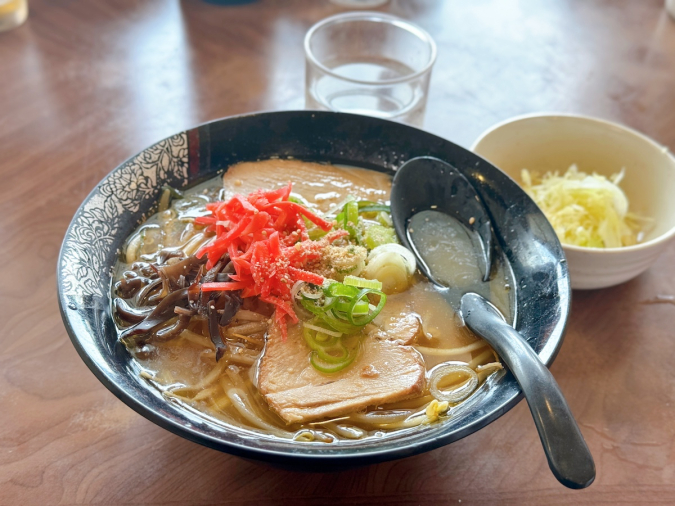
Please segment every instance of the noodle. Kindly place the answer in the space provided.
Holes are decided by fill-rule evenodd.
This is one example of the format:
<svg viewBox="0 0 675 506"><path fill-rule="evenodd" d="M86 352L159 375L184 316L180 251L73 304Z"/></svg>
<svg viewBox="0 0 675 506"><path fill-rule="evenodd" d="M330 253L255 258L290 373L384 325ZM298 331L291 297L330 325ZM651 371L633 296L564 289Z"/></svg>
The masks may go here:
<svg viewBox="0 0 675 506"><path fill-rule="evenodd" d="M423 406L427 405L435 398L429 394L420 397L397 402L398 403L393 403L382 406L382 409L386 410L409 409L419 409Z"/></svg>
<svg viewBox="0 0 675 506"><path fill-rule="evenodd" d="M378 428L392 430L410 428L418 426L428 421L428 417L425 413L421 413L410 417L404 420L392 423L379 425Z"/></svg>
<svg viewBox="0 0 675 506"><path fill-rule="evenodd" d="M231 405L231 402L228 396L226 394L216 398L215 397L211 399L211 402L214 407L218 410L222 412L223 411L229 406Z"/></svg>
<svg viewBox="0 0 675 506"><path fill-rule="evenodd" d="M437 400L455 403L462 401L472 394L478 386L479 382L478 376L473 369L463 365L455 364L448 364L439 366L433 370L430 380L429 388L431 393ZM451 390L441 390L440 383L444 380L456 374L464 375L467 379Z"/></svg>
<svg viewBox="0 0 675 506"><path fill-rule="evenodd" d="M490 348L480 354L474 358L469 362L468 367L475 370L477 366L483 364L487 360L494 359L494 351Z"/></svg>
<svg viewBox="0 0 675 506"><path fill-rule="evenodd" d="M234 387L248 394L248 398L252 400L252 402L256 404L257 408L271 417L271 413L260 397L256 392L252 391L240 374L240 369L234 365L229 365L226 370L226 375L231 381Z"/></svg>
<svg viewBox="0 0 675 506"><path fill-rule="evenodd" d="M242 282L237 258L253 262L252 254L244 258L241 249L212 258L197 251L213 250L216 227L205 226L206 203L226 199L217 181L184 193L184 198L176 200L165 191L162 198L166 210L150 218L130 237L125 251L128 265L121 264L113 295L123 300L116 307L120 335L134 337L123 341L142 366L141 376L160 390L167 399L193 411L205 413L221 422L308 444L323 444L343 440L357 440L426 424L451 416L447 400L454 404L470 396L486 378L503 367L489 345L458 324L446 301L419 275L406 278L407 290L394 294L371 287L388 280L369 279L349 270L359 289L370 289L368 297L352 296L347 304L343 291L333 306L319 307L327 298L315 276L328 279L328 284L343 281L344 274L329 273L320 261L304 272L305 279L287 278L295 295L288 307L293 307L303 326L311 331L300 343L308 346L306 363L289 363L288 372L301 370L297 383L304 389L306 378L319 373L326 385L349 376L349 371L363 370L361 378L370 380L384 371L389 355L376 370L377 359L366 362L365 339L378 343L397 343L419 363L419 379L413 395L382 395L383 403L335 412L331 416L308 418L303 424L286 417L271 404L269 391L260 386L264 368L259 363L269 363L271 329L278 329L276 306L258 297L241 297L242 289L218 286ZM389 181L385 175L368 172L347 180L350 193L364 192L359 203L349 196L336 207L332 216L322 215L330 203L312 202L307 207L323 220L340 220L340 209L346 214L345 225L364 219L392 228L386 212ZM445 386L454 372L434 373L454 359L469 360L461 363L469 379ZM367 251L353 231L341 230L345 241L330 244L333 254L343 248ZM388 295L389 314L367 318ZM158 317L147 324L145 333L131 334L140 318ZM347 327L330 327L339 313L347 314ZM498 292L492 296L508 306L510 295ZM351 262L360 255L352 252L341 260ZM292 242L282 244L282 252L298 246ZM427 339L427 347L415 344L423 334ZM305 219L306 233L311 234L313 225ZM218 221L218 227L230 227L232 222ZM322 351L321 360L313 362L311 357ZM378 208L361 214L361 206ZM314 306L299 303L304 295ZM360 369L351 364L341 357L353 359ZM298 353L288 352L290 358L297 361ZM274 269L283 268L283 261L272 265ZM293 191L305 183L300 177ZM321 245L321 235L310 239ZM355 332L353 322L364 322ZM505 269L494 276L506 278ZM272 269L261 277L275 276ZM377 198L375 205L365 198ZM390 272L388 263L381 272Z"/></svg>
<svg viewBox="0 0 675 506"><path fill-rule="evenodd" d="M253 321L257 321L259 322L268 320L268 317L256 312L244 309L240 309L234 316L234 320Z"/></svg>
<svg viewBox="0 0 675 506"><path fill-rule="evenodd" d="M254 426L267 431L280 437L288 437L289 434L266 422L259 417L247 403L246 400L248 396L245 392L238 388L235 387L228 390L226 394L239 414Z"/></svg>
<svg viewBox="0 0 675 506"><path fill-rule="evenodd" d="M217 380L223 372L227 364L227 361L222 360L217 362L214 368L198 383L194 385L190 386L186 386L178 388L172 391L174 393L178 391L185 391L200 390L204 389L209 386Z"/></svg>
<svg viewBox="0 0 675 506"><path fill-rule="evenodd" d="M338 435L348 439L358 439L362 438L366 435L365 431L357 427L353 426L349 426L342 424L337 424L333 422L325 423L325 428L333 431Z"/></svg>
<svg viewBox="0 0 675 506"><path fill-rule="evenodd" d="M183 253L187 256L193 255L203 245L207 242L211 240L211 237L206 237L204 233L198 233L189 240L182 248Z"/></svg>
<svg viewBox="0 0 675 506"><path fill-rule="evenodd" d="M194 401L200 401L208 398L218 391L219 387L220 386L213 386L209 388L202 390L195 395L192 399Z"/></svg>
<svg viewBox="0 0 675 506"><path fill-rule="evenodd" d="M251 336L245 336L241 334L231 333L229 335L245 341L249 343L253 344L257 346L261 346L265 343L259 338L251 338Z"/></svg>
<svg viewBox="0 0 675 506"><path fill-rule="evenodd" d="M213 343L206 337L200 334L198 334L187 329L184 329L180 335L180 339L197 345L209 348L214 348Z"/></svg>
<svg viewBox="0 0 675 506"><path fill-rule="evenodd" d="M357 413L349 416L349 420L358 423L362 423L374 425L380 425L401 422L409 417L414 413L410 410L404 411L373 411L365 413Z"/></svg>
<svg viewBox="0 0 675 506"><path fill-rule="evenodd" d="M422 353L429 355L446 357L463 355L482 348L488 345L486 341L481 340L465 346L456 348L448 349L434 348L422 346L415 346L416 349Z"/></svg>
<svg viewBox="0 0 675 506"><path fill-rule="evenodd" d="M258 357L256 356L251 356L247 354L241 353L235 353L227 352L223 357L222 361L231 362L235 362L244 365L250 366L254 364Z"/></svg>
<svg viewBox="0 0 675 506"><path fill-rule="evenodd" d="M267 322L252 322L241 325L233 327L229 327L227 330L227 334L231 336L238 334L246 335L253 334L258 332L267 330L269 325Z"/></svg>
<svg viewBox="0 0 675 506"><path fill-rule="evenodd" d="M303 430L299 432L294 436L293 440L299 442L313 442L315 439L314 433L312 431L308 430Z"/></svg>
<svg viewBox="0 0 675 506"><path fill-rule="evenodd" d="M496 372L504 369L503 365L499 362L492 362L487 364L476 366L476 372L481 382L485 380L487 377Z"/></svg>

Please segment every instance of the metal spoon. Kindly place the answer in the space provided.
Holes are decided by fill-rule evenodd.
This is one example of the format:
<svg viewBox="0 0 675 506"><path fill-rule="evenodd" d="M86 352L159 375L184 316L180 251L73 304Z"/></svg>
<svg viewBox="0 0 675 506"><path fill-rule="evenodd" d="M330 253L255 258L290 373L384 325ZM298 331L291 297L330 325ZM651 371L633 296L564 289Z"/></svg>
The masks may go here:
<svg viewBox="0 0 675 506"><path fill-rule="evenodd" d="M395 229L401 242L415 254L420 269L439 289L449 303L462 317L468 327L492 346L506 364L520 385L527 401L553 474L565 486L576 489L588 487L595 480L595 467L592 456L555 379L523 337L506 323L500 312L482 296L465 288L447 286L438 280L416 248L409 226L410 219L419 212L429 210L444 212L460 221L477 240L483 265L484 281L489 279L492 252L492 235L489 215L473 186L460 171L441 160L429 157L419 157L408 161L399 168L394 176L391 194L391 214Z"/></svg>

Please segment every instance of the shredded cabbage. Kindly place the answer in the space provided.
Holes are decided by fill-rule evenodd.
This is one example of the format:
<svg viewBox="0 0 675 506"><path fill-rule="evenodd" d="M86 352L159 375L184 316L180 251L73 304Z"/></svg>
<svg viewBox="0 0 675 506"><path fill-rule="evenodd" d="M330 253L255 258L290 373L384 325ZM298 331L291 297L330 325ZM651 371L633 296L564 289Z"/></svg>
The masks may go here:
<svg viewBox="0 0 675 506"><path fill-rule="evenodd" d="M612 248L636 244L641 239L640 224L644 219L628 211L629 201L619 185L625 173L624 169L608 178L597 174L590 175L578 170L577 165L571 165L563 175L549 172L540 177L524 168L521 173L522 186L548 218L562 243L586 247L601 248Z"/></svg>

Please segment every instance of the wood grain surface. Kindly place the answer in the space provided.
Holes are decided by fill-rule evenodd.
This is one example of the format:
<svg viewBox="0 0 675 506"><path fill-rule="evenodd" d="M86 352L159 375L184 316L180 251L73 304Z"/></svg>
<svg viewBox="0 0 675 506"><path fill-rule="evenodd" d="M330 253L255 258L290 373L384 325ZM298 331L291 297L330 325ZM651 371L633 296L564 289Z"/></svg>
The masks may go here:
<svg viewBox="0 0 675 506"><path fill-rule="evenodd" d="M450 446L408 459L335 474L301 474L265 467L199 446L171 434L136 414L103 387L78 357L63 328L56 301L56 259L66 227L84 197L106 173L133 154L168 135L214 118L260 110L304 108L303 34L316 21L344 9L326 0L262 0L239 6L218 6L198 0L31 0L28 23L0 37L0 504L41 504L397 504L674 504L675 494L675 305L642 303L657 295L675 295L675 250L671 247L645 275L613 289L574 293L572 314L564 346L552 367L596 459L598 478L589 489L574 492L561 487L550 473L525 402L486 428ZM467 146L488 126L517 114L550 110L582 113L622 122L675 149L675 22L666 16L662 0L477 0L471 1L393 0L380 9L408 18L425 27L439 44L439 57L432 76L425 129Z"/></svg>

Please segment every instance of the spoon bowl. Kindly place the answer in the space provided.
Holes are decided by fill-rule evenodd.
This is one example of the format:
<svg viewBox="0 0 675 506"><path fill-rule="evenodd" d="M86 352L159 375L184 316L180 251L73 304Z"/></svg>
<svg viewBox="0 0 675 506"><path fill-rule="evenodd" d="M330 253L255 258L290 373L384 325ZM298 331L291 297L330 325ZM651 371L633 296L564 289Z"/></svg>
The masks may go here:
<svg viewBox="0 0 675 506"><path fill-rule="evenodd" d="M489 215L479 195L465 176L453 166L437 158L426 156L411 159L402 165L394 175L391 192L392 207L396 207L397 213L391 213L396 231L404 246L416 252L422 272L437 285L441 285L433 276L427 264L416 251L407 229L407 223L413 215L426 210L433 210L447 214L460 222L469 232L481 253L483 280L487 281L490 275L492 255L492 229Z"/></svg>

